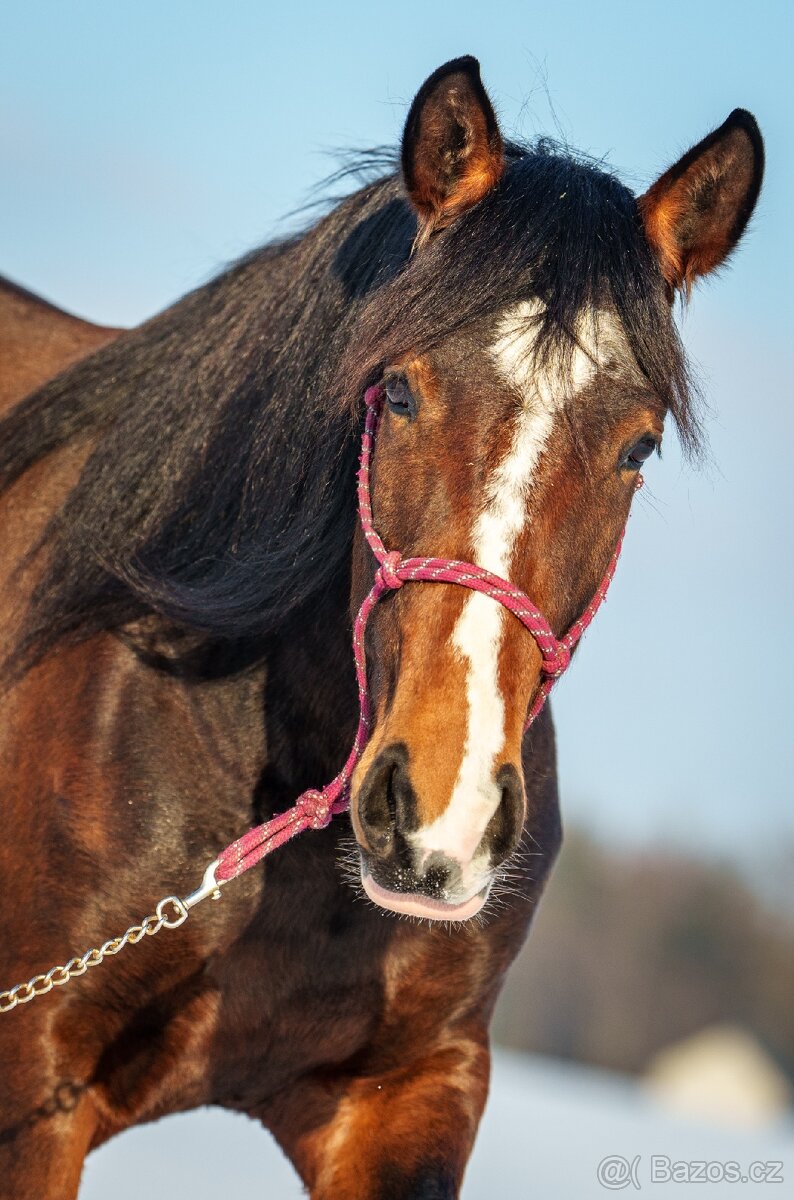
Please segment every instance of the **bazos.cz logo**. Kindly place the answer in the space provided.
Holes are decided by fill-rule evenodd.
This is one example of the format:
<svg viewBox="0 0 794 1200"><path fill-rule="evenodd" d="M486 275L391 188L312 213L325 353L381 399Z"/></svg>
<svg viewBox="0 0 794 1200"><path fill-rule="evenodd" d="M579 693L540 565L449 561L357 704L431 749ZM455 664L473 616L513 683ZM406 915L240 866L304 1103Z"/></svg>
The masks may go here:
<svg viewBox="0 0 794 1200"><path fill-rule="evenodd" d="M620 1155L608 1155L598 1164L596 1175L601 1186L611 1191L620 1191L630 1187L638 1191L642 1188L643 1177L651 1184L674 1183L784 1183L783 1163L779 1161L754 1161L744 1166L735 1160L675 1160L666 1155L650 1155L647 1168L643 1168L640 1154L630 1158Z"/></svg>

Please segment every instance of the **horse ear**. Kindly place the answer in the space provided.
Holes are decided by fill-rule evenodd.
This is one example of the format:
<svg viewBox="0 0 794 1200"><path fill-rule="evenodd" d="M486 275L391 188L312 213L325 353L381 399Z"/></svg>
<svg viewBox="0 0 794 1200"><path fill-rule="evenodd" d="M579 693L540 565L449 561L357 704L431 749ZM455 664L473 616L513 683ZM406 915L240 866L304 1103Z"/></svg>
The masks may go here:
<svg viewBox="0 0 794 1200"><path fill-rule="evenodd" d="M505 168L503 145L494 110L481 81L478 61L473 56L464 56L441 66L424 83L412 103L404 130L401 153L402 172L406 190L419 219L418 242L422 242L475 204L496 185Z"/></svg>
<svg viewBox="0 0 794 1200"><path fill-rule="evenodd" d="M639 207L648 240L658 259L664 276L671 288L690 291L694 281L721 266L737 245L752 213L761 187L764 163L763 141L755 119L747 110L735 109L721 126L692 148L639 199Z"/></svg>

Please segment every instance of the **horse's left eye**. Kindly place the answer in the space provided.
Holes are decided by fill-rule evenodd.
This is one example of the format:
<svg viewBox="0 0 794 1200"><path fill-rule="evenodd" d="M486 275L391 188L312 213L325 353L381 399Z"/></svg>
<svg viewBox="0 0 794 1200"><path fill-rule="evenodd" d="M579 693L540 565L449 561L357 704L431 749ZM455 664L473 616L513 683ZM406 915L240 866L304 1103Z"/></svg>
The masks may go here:
<svg viewBox="0 0 794 1200"><path fill-rule="evenodd" d="M622 467L632 470L639 470L654 451L658 449L658 442L653 436L646 436L641 439L625 453L621 463Z"/></svg>
<svg viewBox="0 0 794 1200"><path fill-rule="evenodd" d="M417 405L406 379L402 376L393 376L384 381L384 387L387 403L390 410L397 415L406 417L411 421L417 416Z"/></svg>

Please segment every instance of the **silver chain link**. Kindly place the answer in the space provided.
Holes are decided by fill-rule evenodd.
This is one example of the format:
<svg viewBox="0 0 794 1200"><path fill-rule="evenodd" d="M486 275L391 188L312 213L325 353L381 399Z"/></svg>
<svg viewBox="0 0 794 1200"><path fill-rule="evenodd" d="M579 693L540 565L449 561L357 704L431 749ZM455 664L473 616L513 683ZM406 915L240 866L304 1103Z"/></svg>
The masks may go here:
<svg viewBox="0 0 794 1200"><path fill-rule="evenodd" d="M55 966L45 973L37 974L28 981L0 992L0 1016L29 1001L84 975L91 968L100 965L105 959L116 955L127 945L135 945L145 937L154 936L163 929L176 929L186 921L193 906L209 896L218 899L223 882L215 879L216 860L206 869L201 887L183 899L173 895L164 898L156 905L154 913L146 917L138 924L132 925L121 935L108 940L98 948L91 948L82 955L73 957L64 966Z"/></svg>

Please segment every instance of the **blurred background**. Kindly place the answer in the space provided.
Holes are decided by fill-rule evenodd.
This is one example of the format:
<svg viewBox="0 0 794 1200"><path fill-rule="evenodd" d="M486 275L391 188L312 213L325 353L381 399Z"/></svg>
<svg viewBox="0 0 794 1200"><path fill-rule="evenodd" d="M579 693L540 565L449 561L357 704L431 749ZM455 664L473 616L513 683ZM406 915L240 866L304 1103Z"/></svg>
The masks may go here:
<svg viewBox="0 0 794 1200"><path fill-rule="evenodd" d="M686 1159L787 1160L789 1186L794 1178L791 1084L794 1077L794 872L791 493L794 140L790 55L794 9L783 0L740 5L733 0L537 5L516 2L371 6L355 0L309 4L140 0L134 5L46 2L2 6L0 26L0 272L75 313L106 324L136 324L253 247L306 221L294 212L338 163L338 151L396 142L413 93L435 66L460 53L475 53L507 134L529 137L547 132L607 161L638 192L739 104L755 112L767 140L768 176L753 226L729 270L696 294L681 324L708 403L709 454L700 466L683 463L672 431L636 503L616 584L583 652L555 695L566 845L529 941L510 978L495 1020L497 1055L493 1096L463 1194L471 1200L492 1195L494 1172L508 1195L603 1196L596 1167L609 1154L640 1159L638 1181L651 1196L650 1154ZM297 1180L261 1131L227 1114L200 1113L126 1135L89 1161L84 1197L210 1197L221 1187L275 1198L299 1195ZM658 1195L701 1195L705 1188L679 1181ZM736 1194L736 1188L714 1177L708 1195ZM768 1194L748 1181L740 1194Z"/></svg>

